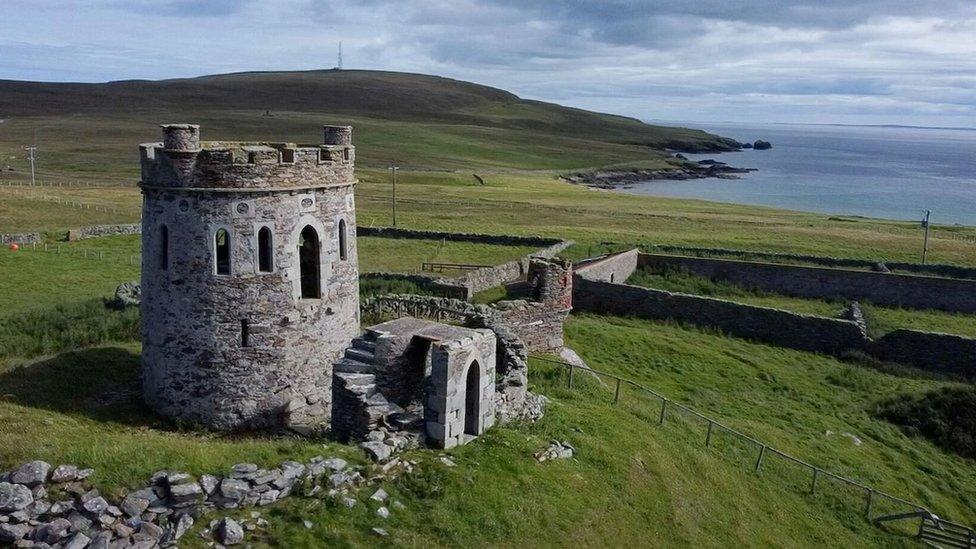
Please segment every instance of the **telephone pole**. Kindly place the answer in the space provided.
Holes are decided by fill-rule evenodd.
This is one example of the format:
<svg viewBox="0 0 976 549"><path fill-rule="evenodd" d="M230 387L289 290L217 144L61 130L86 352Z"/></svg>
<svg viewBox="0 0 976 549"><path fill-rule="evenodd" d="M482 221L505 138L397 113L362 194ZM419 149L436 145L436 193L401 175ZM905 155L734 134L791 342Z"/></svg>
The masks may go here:
<svg viewBox="0 0 976 549"><path fill-rule="evenodd" d="M342 71L343 67L342 54L342 43L340 40L338 47L338 52L337 69Z"/></svg>
<svg viewBox="0 0 976 549"><path fill-rule="evenodd" d="M931 210L925 210L925 216L922 222L924 229L923 253L922 256L922 265L926 264L927 259L928 245L929 236L930 218Z"/></svg>
<svg viewBox="0 0 976 549"><path fill-rule="evenodd" d="M27 151L27 157L30 165L31 173L31 186L35 186L35 167L36 153L37 147L34 145L30 145L23 148Z"/></svg>
<svg viewBox="0 0 976 549"><path fill-rule="evenodd" d="M395 228L397 224L396 192L397 174L399 167L395 163L389 167L389 169L392 175L392 180L393 190L392 195L393 199L392 216L392 224Z"/></svg>

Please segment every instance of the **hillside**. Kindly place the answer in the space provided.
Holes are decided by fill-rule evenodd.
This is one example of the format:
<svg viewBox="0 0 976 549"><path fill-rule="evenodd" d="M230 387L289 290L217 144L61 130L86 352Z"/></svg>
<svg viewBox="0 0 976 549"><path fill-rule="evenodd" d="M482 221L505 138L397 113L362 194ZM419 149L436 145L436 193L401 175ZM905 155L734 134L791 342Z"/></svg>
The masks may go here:
<svg viewBox="0 0 976 549"><path fill-rule="evenodd" d="M375 71L309 71L245 73L156 81L125 81L95 84L0 81L0 114L4 130L0 135L0 161L24 170L21 147L35 139L42 152L41 170L53 177L66 173L90 172L92 176L133 173L134 143L157 139L158 122L186 121L202 124L205 138L318 140L318 126L325 122L355 124L360 165L380 165L395 160L417 167L436 168L491 167L495 168L546 169L582 168L621 162L664 162L663 148L686 150L729 150L738 143L702 131L649 125L634 119L523 99L500 89L433 76Z"/></svg>

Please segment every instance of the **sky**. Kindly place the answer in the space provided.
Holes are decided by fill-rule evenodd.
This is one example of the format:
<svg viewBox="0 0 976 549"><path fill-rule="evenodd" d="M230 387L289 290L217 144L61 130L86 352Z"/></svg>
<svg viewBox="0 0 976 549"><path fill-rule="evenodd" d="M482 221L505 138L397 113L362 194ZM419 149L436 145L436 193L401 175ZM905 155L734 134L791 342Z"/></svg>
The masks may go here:
<svg viewBox="0 0 976 549"><path fill-rule="evenodd" d="M976 127L976 0L646 0L590 2L555 0L1 0L0 5L0 79L91 82L128 79L157 79L254 70L308 70L334 67L339 40L346 69L376 69L435 74L503 88L524 97L651 120L707 122L893 124Z"/></svg>

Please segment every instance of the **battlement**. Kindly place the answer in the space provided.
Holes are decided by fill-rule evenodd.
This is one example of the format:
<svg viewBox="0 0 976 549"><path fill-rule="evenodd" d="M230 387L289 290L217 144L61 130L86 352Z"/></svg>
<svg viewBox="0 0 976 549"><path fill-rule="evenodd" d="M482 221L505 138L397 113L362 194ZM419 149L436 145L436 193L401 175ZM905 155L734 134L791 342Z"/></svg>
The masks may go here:
<svg viewBox="0 0 976 549"><path fill-rule="evenodd" d="M286 142L200 141L200 126L189 124L166 124L162 126L163 141L140 144L140 153L142 172L141 186L145 188L258 189L289 188L310 188L353 184L355 148L352 144L352 128L348 126L323 126L323 144L305 144Z"/></svg>

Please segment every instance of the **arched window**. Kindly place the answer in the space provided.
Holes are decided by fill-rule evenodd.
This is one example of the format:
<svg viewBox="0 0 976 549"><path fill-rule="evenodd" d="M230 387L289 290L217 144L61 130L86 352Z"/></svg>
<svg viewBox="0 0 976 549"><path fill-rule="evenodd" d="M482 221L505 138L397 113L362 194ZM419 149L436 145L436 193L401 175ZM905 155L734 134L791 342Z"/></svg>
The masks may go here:
<svg viewBox="0 0 976 549"><path fill-rule="evenodd" d="M159 267L162 270L167 270L169 265L169 234L167 225L162 225L160 231Z"/></svg>
<svg viewBox="0 0 976 549"><path fill-rule="evenodd" d="M338 226L338 230L339 252L340 260L347 260L347 245L346 224L344 220L340 220Z"/></svg>
<svg viewBox="0 0 976 549"><path fill-rule="evenodd" d="M267 227L263 227L259 230L258 237L258 245L259 267L259 272L273 272L273 259L272 236L271 230Z"/></svg>
<svg viewBox="0 0 976 549"><path fill-rule="evenodd" d="M231 274L231 239L227 230L223 229L219 229L215 235L215 260L216 274L221 275L227 275Z"/></svg>
<svg viewBox="0 0 976 549"><path fill-rule="evenodd" d="M469 368L465 382L465 400L464 433L470 435L476 436L481 434L482 425L480 420L481 410L480 371L480 365L477 361L473 361Z"/></svg>
<svg viewBox="0 0 976 549"><path fill-rule="evenodd" d="M317 299L321 297L320 266L320 244L318 235L314 228L306 225L301 232L298 248L299 254L301 294L301 299Z"/></svg>

